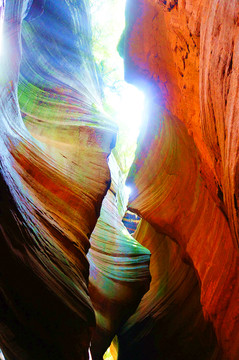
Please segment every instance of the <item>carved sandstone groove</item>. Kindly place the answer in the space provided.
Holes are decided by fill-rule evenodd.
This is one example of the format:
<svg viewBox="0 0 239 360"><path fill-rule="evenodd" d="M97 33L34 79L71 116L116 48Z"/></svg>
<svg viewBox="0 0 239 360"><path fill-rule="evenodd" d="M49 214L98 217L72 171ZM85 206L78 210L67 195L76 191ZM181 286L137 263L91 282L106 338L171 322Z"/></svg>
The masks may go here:
<svg viewBox="0 0 239 360"><path fill-rule="evenodd" d="M222 358L235 360L239 356L238 339L239 335L238 308L239 285L238 278L239 261L237 247L238 236L237 191L239 187L238 178L238 115L235 110L238 106L238 1L231 2L214 0L206 1L182 0L169 12L162 3L149 0L141 1L127 1L125 41L125 74L128 81L147 89L149 101L148 127L142 130L135 160L129 178L129 183L135 184L135 190L131 197L130 207L144 218L159 232L168 235L180 245L183 258L192 263L197 272L201 287L201 301L205 319L209 318L213 323L218 341L222 349Z"/></svg>
<svg viewBox="0 0 239 360"><path fill-rule="evenodd" d="M35 2L8 0L4 2L4 22L3 27L4 51L1 55L0 99L1 117L0 135L1 189L0 254L0 346L8 360L57 359L88 359L88 350L95 319L87 288L88 282L89 266L86 256L89 246L89 238L99 215L101 203L109 185L110 179L107 158L113 145L116 131L102 111L100 89L91 51L87 6L82 0L73 5L65 1L58 6L52 1L47 1L42 16L36 17L43 11L40 5L38 14L31 10L30 5L35 6ZM22 47L22 59L19 88L20 103L23 116L31 135L23 123L18 102L18 83ZM75 35L70 39L64 34L65 29ZM28 14L29 23L22 19Z"/></svg>
<svg viewBox="0 0 239 360"><path fill-rule="evenodd" d="M136 241L127 231L122 222L117 205L117 195L125 190L122 186L121 172L113 155L111 154L109 163L112 179L111 186L102 204L101 214L98 220L90 240L91 246L88 256L90 264L89 291L96 314L96 328L94 331L91 346L92 356L93 360L102 359L103 355L109 346L115 335L119 333L121 328L128 319L135 311L143 295L148 291L150 279L149 266L150 252Z"/></svg>
<svg viewBox="0 0 239 360"><path fill-rule="evenodd" d="M144 220L142 220L134 235L137 240L151 251L150 270L152 278L150 285L150 290L145 294L136 311L123 327L119 337L120 354L119 358L125 359L127 356L133 359L190 359L194 358L201 359L220 359L219 350L213 328L209 322L205 321L200 302L200 289L194 269L189 265L183 262L180 255L180 247L167 236L156 232L152 226Z"/></svg>

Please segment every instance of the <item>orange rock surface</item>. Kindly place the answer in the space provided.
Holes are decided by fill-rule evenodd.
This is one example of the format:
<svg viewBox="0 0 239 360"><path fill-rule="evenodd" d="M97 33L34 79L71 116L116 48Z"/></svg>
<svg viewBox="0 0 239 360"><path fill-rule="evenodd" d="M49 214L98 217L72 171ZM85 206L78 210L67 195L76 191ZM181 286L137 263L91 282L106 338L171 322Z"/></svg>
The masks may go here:
<svg viewBox="0 0 239 360"><path fill-rule="evenodd" d="M136 155L127 183L134 188L130 201L130 209L138 213L159 232L171 237L181 247L181 257L195 268L201 288L201 303L205 319L209 319L213 324L223 358L235 360L239 357L239 285L238 272L239 268L238 243L238 157L239 142L238 131L238 81L239 77L238 42L238 3L218 0L200 1L185 0L171 1L138 1L128 0L126 16L127 24L124 37L125 75L127 80L146 90L148 98L144 127L141 131Z"/></svg>
<svg viewBox="0 0 239 360"><path fill-rule="evenodd" d="M127 181L132 190L128 209L138 214L142 220L133 237L128 234L122 222L122 181L116 162L110 153L115 143L117 129L102 107L102 85L93 57L88 3L84 1L26 0L6 0L0 3L0 32L2 22L4 50L0 54L0 346L7 360L86 360L91 345L93 360L100 360L113 338L112 351L119 360L239 360L239 224L239 123L238 119L239 47L239 5L237 0L126 0L126 28L119 48L124 54L126 79L145 91L147 99L144 122L139 138L135 157ZM151 284L148 270L150 253Z"/></svg>
<svg viewBox="0 0 239 360"><path fill-rule="evenodd" d="M160 103L185 124L198 149L201 162L201 172L207 183L209 190L214 197L218 196L222 206L227 214L235 244L238 244L238 204L238 115L236 111L238 107L238 39L239 33L238 26L239 6L237 1L226 1L212 0L208 1L182 0L174 1L133 0L128 1L125 49L127 54L126 63L126 79L140 85L148 81L154 86L154 92L158 94Z"/></svg>
<svg viewBox="0 0 239 360"><path fill-rule="evenodd" d="M120 348L119 359L126 359L127 355L131 359L169 359L220 359L220 351L212 325L204 318L200 300L200 288L196 274L192 266L183 262L180 255L180 247L166 235L157 233L151 225L144 220L142 220L134 235L138 242L149 249L151 253L150 267L150 271L152 278L150 285L150 289L144 296L139 306L136 311L126 323L123 327L119 335L119 344Z"/></svg>

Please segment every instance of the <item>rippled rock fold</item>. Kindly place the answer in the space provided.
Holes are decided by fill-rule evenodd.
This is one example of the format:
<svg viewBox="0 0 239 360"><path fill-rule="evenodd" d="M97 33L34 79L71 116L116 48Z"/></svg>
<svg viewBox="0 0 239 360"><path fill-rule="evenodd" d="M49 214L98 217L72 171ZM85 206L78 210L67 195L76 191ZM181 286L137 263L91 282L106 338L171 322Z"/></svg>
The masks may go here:
<svg viewBox="0 0 239 360"><path fill-rule="evenodd" d="M90 3L86 0L5 0L0 3L0 32L2 27L2 48L0 54L0 345L6 360L84 360L89 358L89 348L94 360L101 360L114 338L112 356L121 360L239 360L239 257L238 253L239 227L239 121L238 117L239 59L239 5L237 0L126 0L126 26L118 48L125 61L125 80L144 90L147 100L144 119L138 140L135 158L126 181L131 191L127 212L124 190L124 179L113 151L117 136L117 127L103 109L103 84L92 53L92 33L90 21Z"/></svg>

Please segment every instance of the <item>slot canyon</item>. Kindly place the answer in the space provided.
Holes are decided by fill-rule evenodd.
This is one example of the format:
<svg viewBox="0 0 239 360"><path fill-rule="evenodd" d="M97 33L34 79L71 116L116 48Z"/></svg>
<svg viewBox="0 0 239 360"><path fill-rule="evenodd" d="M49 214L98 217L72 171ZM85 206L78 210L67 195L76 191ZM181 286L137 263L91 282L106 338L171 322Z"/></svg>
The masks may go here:
<svg viewBox="0 0 239 360"><path fill-rule="evenodd" d="M125 27L115 47L123 60L125 81L146 94L142 122L132 163L127 174L122 168L122 155L118 145L118 125L105 107L104 82L94 55L92 39L94 35L89 0L0 0L0 350L0 359L17 360L239 360L239 52L239 0L125 0ZM129 199L125 190L126 186L131 189Z"/></svg>

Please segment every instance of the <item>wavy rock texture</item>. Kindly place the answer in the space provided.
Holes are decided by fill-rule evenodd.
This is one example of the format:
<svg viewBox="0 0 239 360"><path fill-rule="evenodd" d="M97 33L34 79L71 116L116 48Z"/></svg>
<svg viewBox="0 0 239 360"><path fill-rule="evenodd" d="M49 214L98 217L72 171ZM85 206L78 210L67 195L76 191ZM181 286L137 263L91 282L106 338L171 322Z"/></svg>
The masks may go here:
<svg viewBox="0 0 239 360"><path fill-rule="evenodd" d="M201 170L212 196L217 200L227 214L235 244L238 240L238 121L236 109L238 108L238 27L239 6L238 1L200 0L155 1L151 0L128 0L127 5L127 25L125 34L127 58L126 79L142 86L149 80L154 89L160 96L160 102L175 116L186 124L189 134L193 136L201 158Z"/></svg>
<svg viewBox="0 0 239 360"><path fill-rule="evenodd" d="M112 180L111 186L106 196L103 201L100 217L94 230L91 237L91 246L88 257L90 264L89 291L92 300L96 315L96 328L94 331L91 346L92 359L101 359L116 334L118 334L122 326L134 312L138 305L142 297L148 289L150 280L149 267L150 252L130 236L123 224L117 205L117 194L122 192L120 170L113 155L111 155L109 165L111 170Z"/></svg>
<svg viewBox="0 0 239 360"><path fill-rule="evenodd" d="M152 254L150 262L150 271L152 278L150 289L145 295L136 311L124 326L119 336L120 351L119 355L119 359L155 359L206 359L219 358L219 351L216 339L212 325L205 321L200 302L200 289L195 271L190 265L186 265L182 260L180 256L180 247L167 236L156 232L153 227L144 220L142 220L134 235L138 242L150 250Z"/></svg>
<svg viewBox="0 0 239 360"><path fill-rule="evenodd" d="M182 258L193 264L198 275L201 287L201 302L205 319L209 318L213 323L219 341L228 357L236 360L238 352L238 282L238 273L239 257L233 245L230 229L226 218L211 196L203 179L200 174L200 162L192 139L188 134L184 124L154 103L151 102L150 126L146 129L142 140L140 153L138 153L129 178L130 184L134 180L135 185L130 202L130 207L148 221L158 232L166 234L176 241L181 246ZM147 178L144 174L150 174Z"/></svg>
<svg viewBox="0 0 239 360"><path fill-rule="evenodd" d="M89 246L89 239L99 215L101 203L109 185L110 179L107 158L113 145L116 129L102 112L100 87L90 48L91 35L88 21L87 2L61 1L58 6L54 1L48 0L42 13L44 2L6 0L4 4L3 51L1 55L0 102L1 114L0 139L1 145L0 162L1 166L0 187L1 202L0 263L0 346L8 360L32 359L88 359L88 348L95 317L87 289L89 266L86 256ZM27 128L23 122L18 101L18 83L20 71L19 93L21 109ZM22 61L20 70L21 52Z"/></svg>
<svg viewBox="0 0 239 360"><path fill-rule="evenodd" d="M3 23L3 50L0 56L0 200L0 345L7 360L88 359L88 349L91 339L94 360L100 359L115 334L119 334L119 359L178 359L237 360L239 356L239 320L238 191L239 187L238 144L238 20L239 6L237 0L127 0L127 25L124 37L126 80L146 89L148 96L147 118L141 132L135 159L128 180L133 190L129 208L144 219L135 235L142 245L127 234L122 222L123 214L118 190L120 182L113 172L118 170L114 162L111 167L113 181L111 185L108 158L115 141L116 128L103 112L101 101L101 84L93 61L87 1L5 0L0 8L0 18ZM148 262L150 253L141 245L147 246L152 253L151 271L152 281L150 289L136 309L149 284ZM92 247L90 254L90 283L88 292L89 264L86 255L90 245L90 236ZM105 194L100 220L94 229Z"/></svg>
<svg viewBox="0 0 239 360"><path fill-rule="evenodd" d="M181 249L181 257L195 268L201 288L201 301L204 317L212 322L221 351L222 358L236 360L239 356L239 284L238 279L239 259L237 250L238 228L237 209L238 193L238 119L235 110L238 105L238 3L223 1L138 1L129 0L127 4L127 25L124 37L125 41L125 74L128 81L145 88L148 93L149 102L147 110L147 120L141 132L136 157L129 176L128 183L135 190L131 193L130 208L149 222L157 232L165 234L178 243Z"/></svg>

